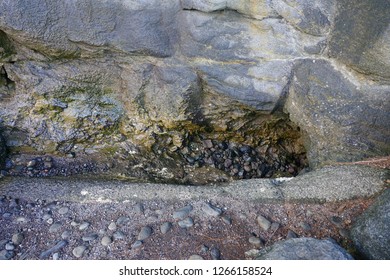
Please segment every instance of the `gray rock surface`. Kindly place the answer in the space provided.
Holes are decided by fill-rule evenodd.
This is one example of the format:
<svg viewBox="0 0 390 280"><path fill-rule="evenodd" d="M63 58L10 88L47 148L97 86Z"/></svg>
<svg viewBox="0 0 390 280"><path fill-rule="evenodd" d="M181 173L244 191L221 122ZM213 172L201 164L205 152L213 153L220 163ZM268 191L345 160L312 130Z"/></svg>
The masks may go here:
<svg viewBox="0 0 390 280"><path fill-rule="evenodd" d="M390 228L390 190L386 189L376 200L372 206L363 213L353 225L350 233L356 247L363 256L364 258L380 260L390 260L390 234L389 236Z"/></svg>
<svg viewBox="0 0 390 280"><path fill-rule="evenodd" d="M44 196L47 202L57 201L61 199L86 203L98 201L132 201L158 199L187 201L191 199L217 200L222 197L229 197L239 200L269 203L274 201L307 202L337 202L359 197L364 198L372 197L385 189L385 182L389 175L389 171L365 166L353 165L327 167L292 178L280 183L275 179L242 180L218 185L216 187L160 184L153 184L133 183L111 180L82 179L62 178L48 178L44 180L36 178L23 178L19 177L3 179L0 183L3 195L12 195L27 199L39 199ZM131 218L123 216L118 218L117 225L129 223ZM83 222L83 228L89 226L89 222ZM184 218L191 212L186 211ZM174 213L182 209L175 209Z"/></svg>
<svg viewBox="0 0 390 280"><path fill-rule="evenodd" d="M294 238L278 242L271 246L260 251L259 256L255 259L262 260L351 260L352 258L345 250L333 241L327 240L320 240L312 238Z"/></svg>
<svg viewBox="0 0 390 280"><path fill-rule="evenodd" d="M166 138L169 144L163 143L171 151L177 150L183 141L189 134L206 133L211 136L240 142L262 132L261 138L281 138L285 143L299 141L289 133L278 132L276 136L263 128L278 121L289 125L287 113L300 128L312 168L331 162L355 160L389 153L389 102L387 97L390 90L389 37L389 4L387 0L363 0L355 5L346 0L311 1L307 0L230 0L226 1L186 0L158 1L128 0L111 2L87 0L76 0L71 2L34 0L28 2L0 0L0 122L7 145L14 151L71 155L100 156L101 160L116 156L129 160L142 149L142 157L150 160L150 149ZM171 171L160 176L172 179L178 171L173 166ZM239 137L231 136L230 131L241 131ZM0 143L0 160L4 150ZM297 148L296 142L288 148Z"/></svg>
<svg viewBox="0 0 390 280"><path fill-rule="evenodd" d="M378 154L379 150L382 155L389 154L390 125L389 119L390 101L388 97L390 86L372 85L360 81L347 78L347 73L339 69L333 64L325 60L303 60L295 66L293 81L290 88L285 108L290 114L290 118L300 126L307 134L308 152L307 156L312 167L331 162L347 162Z"/></svg>

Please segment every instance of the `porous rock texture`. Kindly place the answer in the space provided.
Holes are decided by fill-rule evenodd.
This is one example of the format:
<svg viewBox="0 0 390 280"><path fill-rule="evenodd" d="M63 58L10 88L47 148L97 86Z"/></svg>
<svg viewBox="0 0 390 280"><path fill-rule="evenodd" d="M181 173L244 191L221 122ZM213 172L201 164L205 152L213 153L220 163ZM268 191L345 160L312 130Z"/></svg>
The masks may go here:
<svg viewBox="0 0 390 280"><path fill-rule="evenodd" d="M0 126L11 152L43 154L99 156L101 161L110 158L126 161L137 156L157 161L155 155L166 160L165 165L155 166L160 174L176 168L179 160L174 153L183 148L192 136L264 147L275 151L284 151L289 158L306 153L310 167L316 167L332 162L344 162L390 153L390 122L390 58L390 3L386 0L359 0L358 4L343 0L310 1L306 0L212 0L172 0L168 1L122 0L109 1L99 0L44 1L0 0Z"/></svg>
<svg viewBox="0 0 390 280"><path fill-rule="evenodd" d="M369 259L384 260L390 260L390 254L389 248L390 244L390 238L389 234L390 230L390 189L386 189L376 200L372 206L363 213L354 224L351 231L351 235L355 245L360 254L365 258Z"/></svg>
<svg viewBox="0 0 390 280"><path fill-rule="evenodd" d="M277 242L270 247L262 250L257 258L259 260L353 260L352 256L348 253L333 240L321 240L313 238L294 238L286 240Z"/></svg>

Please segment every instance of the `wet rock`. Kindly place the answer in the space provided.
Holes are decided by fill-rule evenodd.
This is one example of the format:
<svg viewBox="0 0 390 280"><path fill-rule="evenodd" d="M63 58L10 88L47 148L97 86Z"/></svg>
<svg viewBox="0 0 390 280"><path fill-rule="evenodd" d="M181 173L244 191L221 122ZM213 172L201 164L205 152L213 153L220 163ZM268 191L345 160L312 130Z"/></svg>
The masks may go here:
<svg viewBox="0 0 390 280"><path fill-rule="evenodd" d="M211 258L214 260L221 260L221 254L219 249L217 248L212 248L210 251Z"/></svg>
<svg viewBox="0 0 390 280"><path fill-rule="evenodd" d="M95 240L98 238L98 234L94 233L89 233L91 234L84 235L82 238L83 241L88 242Z"/></svg>
<svg viewBox="0 0 390 280"><path fill-rule="evenodd" d="M12 259L13 255L14 257L14 253L13 251L1 250L0 253L0 260L8 260Z"/></svg>
<svg viewBox="0 0 390 280"><path fill-rule="evenodd" d="M294 231L290 230L288 230L286 238L289 239L294 238L298 238L298 236Z"/></svg>
<svg viewBox="0 0 390 280"><path fill-rule="evenodd" d="M126 235L121 231L117 231L113 233L113 239L116 240L121 240L125 239Z"/></svg>

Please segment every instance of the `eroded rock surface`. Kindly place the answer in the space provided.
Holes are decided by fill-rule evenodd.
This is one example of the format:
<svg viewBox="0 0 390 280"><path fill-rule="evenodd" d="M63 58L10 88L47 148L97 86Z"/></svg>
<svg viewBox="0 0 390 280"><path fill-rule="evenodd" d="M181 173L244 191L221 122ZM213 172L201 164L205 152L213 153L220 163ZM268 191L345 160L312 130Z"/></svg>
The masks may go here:
<svg viewBox="0 0 390 280"><path fill-rule="evenodd" d="M0 5L0 125L12 155L17 153L35 155L49 154L65 158L73 157L97 161L111 167L114 161L117 174L146 177L136 170L140 165L147 174L168 179L177 178L185 182L193 169L206 166L215 171L213 177L223 180L219 170L238 178L283 174L295 175L306 166L317 167L328 163L350 161L389 153L389 101L390 83L388 61L389 2L384 0L362 1L357 6L342 0L330 0L317 3L306 0L243 1L239 0L220 1L186 0L162 1L118 0L109 2L88 0L60 1L1 1ZM213 145L232 143L237 146L247 145L261 151L261 159L248 169L243 162L230 165L231 156L225 154L226 168L214 151L205 156L194 147L205 140L214 141ZM15 169L18 164L12 159L8 165ZM264 172L264 165L273 172ZM303 159L307 150L308 161Z"/></svg>

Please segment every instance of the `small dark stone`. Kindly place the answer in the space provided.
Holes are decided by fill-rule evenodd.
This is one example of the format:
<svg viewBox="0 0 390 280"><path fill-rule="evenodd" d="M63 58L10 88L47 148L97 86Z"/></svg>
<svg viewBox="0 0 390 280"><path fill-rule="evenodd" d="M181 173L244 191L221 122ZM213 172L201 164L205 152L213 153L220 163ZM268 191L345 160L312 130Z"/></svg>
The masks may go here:
<svg viewBox="0 0 390 280"><path fill-rule="evenodd" d="M221 260L221 254L219 250L220 249L214 248L213 247L210 251L210 254L213 260Z"/></svg>
<svg viewBox="0 0 390 280"><path fill-rule="evenodd" d="M286 237L288 239L294 238L298 238L298 236L294 231L290 230L289 230Z"/></svg>

